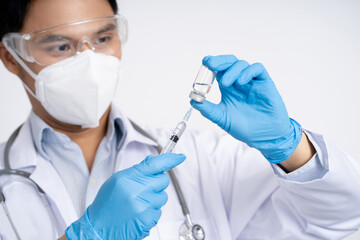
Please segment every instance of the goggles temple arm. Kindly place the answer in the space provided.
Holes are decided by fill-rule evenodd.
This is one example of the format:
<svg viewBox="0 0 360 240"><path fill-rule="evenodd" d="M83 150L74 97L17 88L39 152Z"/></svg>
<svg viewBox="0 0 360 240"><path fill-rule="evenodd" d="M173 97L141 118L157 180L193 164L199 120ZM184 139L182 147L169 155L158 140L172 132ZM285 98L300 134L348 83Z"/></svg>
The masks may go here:
<svg viewBox="0 0 360 240"><path fill-rule="evenodd" d="M5 47L7 50L27 73L34 79L36 78L36 74L29 68L21 58L18 53L14 50L13 46L11 46L9 45L9 41L10 39L4 37L3 43Z"/></svg>

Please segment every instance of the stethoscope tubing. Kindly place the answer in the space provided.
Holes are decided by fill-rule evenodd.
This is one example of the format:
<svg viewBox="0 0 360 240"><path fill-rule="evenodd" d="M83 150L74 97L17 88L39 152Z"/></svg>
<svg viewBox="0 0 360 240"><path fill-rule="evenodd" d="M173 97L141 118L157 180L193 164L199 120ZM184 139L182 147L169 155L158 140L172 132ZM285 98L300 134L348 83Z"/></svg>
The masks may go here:
<svg viewBox="0 0 360 240"><path fill-rule="evenodd" d="M182 210L184 216L190 215L188 207L178 180L173 170L174 169L172 169L168 171L169 176L173 185L174 185L175 190L181 206ZM159 155L162 151L162 147L161 146L154 137L153 137L141 128L135 123L131 121L130 121L132 125L138 132L152 140L157 144L156 149Z"/></svg>
<svg viewBox="0 0 360 240"><path fill-rule="evenodd" d="M49 200L48 200L44 191L34 180L30 178L30 173L25 171L14 169L10 167L9 155L10 149L19 133L22 125L15 130L9 138L5 146L4 153L4 169L0 170L0 176L7 175L13 175L20 176L29 181L34 186L35 186L46 208L48 213L50 216L51 220L54 224L58 235L60 238L60 228L54 213L51 208ZM6 200L1 187L0 190L0 202L7 217L16 235L17 239L21 239L18 231L12 219L6 204Z"/></svg>
<svg viewBox="0 0 360 240"><path fill-rule="evenodd" d="M187 227L194 240L204 240L205 238L205 234L203 228L199 225L192 222L191 216L183 193L178 180L173 170L174 169L172 169L168 171L169 176L174 187L180 204L182 209L183 214L185 218L185 223L184 223ZM157 145L156 148L159 155L162 151L162 146L157 142L157 140L136 124L130 120L131 123L134 128L143 135L154 141ZM193 233L196 228L203 234L203 238L198 238L197 234ZM181 225L180 228L180 239L182 239L181 232Z"/></svg>
<svg viewBox="0 0 360 240"><path fill-rule="evenodd" d="M52 220L55 224L56 230L60 238L60 230L59 225L51 208L48 200L45 193L37 183L29 177L31 174L29 172L13 169L10 166L9 155L10 149L19 133L22 126L21 124L12 134L9 138L6 144L4 151L4 169L0 171L0 176L5 175L17 175L25 178L31 181L38 190L43 201L47 209ZM185 218L185 222L189 229L191 229L194 227L186 201L178 180L172 168L171 170L168 171L169 176L174 187L184 216ZM16 235L19 240L21 239L17 230L13 222L6 205L5 198L0 187L0 202L3 206L5 212L14 231ZM159 154L161 153L162 149L161 145L156 141L156 139L149 134L132 121L130 120L131 124L138 132L152 140L157 144L156 148ZM199 225L195 225L198 226L203 231ZM195 235L195 240L197 239Z"/></svg>

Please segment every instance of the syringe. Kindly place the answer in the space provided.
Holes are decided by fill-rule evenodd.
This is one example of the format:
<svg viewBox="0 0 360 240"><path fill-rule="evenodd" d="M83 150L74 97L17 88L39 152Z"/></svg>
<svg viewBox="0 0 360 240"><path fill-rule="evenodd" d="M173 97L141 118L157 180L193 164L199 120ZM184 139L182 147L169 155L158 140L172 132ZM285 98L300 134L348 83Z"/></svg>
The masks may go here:
<svg viewBox="0 0 360 240"><path fill-rule="evenodd" d="M192 107L187 111L187 112L183 118L177 125L175 129L173 131L169 141L168 142L164 147L161 152L161 154L166 153L172 152L176 144L182 135L186 128L186 123L189 119L191 115Z"/></svg>

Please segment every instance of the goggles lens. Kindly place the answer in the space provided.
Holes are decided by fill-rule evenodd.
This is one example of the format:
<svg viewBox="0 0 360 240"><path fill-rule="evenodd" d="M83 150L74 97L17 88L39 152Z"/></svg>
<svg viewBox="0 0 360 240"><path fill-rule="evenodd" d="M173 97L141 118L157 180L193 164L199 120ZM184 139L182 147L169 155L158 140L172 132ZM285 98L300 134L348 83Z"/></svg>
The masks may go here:
<svg viewBox="0 0 360 240"><path fill-rule="evenodd" d="M85 49L90 49L96 52L111 55L115 54L121 50L121 42L126 42L127 30L126 20L117 15L116 16L92 19L51 27L44 30L28 34L26 34L25 46L21 55L25 54L28 56L21 56L25 59L32 59L39 64L47 66L73 56Z"/></svg>

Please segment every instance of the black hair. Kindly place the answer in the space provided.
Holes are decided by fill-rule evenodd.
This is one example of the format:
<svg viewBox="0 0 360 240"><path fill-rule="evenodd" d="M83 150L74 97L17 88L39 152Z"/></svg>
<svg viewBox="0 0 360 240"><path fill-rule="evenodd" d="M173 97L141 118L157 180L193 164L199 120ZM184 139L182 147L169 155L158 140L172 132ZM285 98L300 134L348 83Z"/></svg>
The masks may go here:
<svg viewBox="0 0 360 240"><path fill-rule="evenodd" d="M4 35L10 32L19 32L23 26L24 20L31 2L31 0L1 0L0 3L0 41ZM116 0L108 0L111 7L115 14L116 14L118 10L118 6Z"/></svg>

